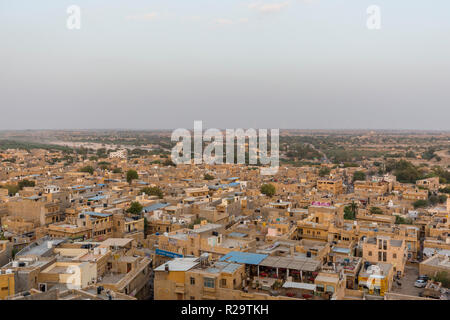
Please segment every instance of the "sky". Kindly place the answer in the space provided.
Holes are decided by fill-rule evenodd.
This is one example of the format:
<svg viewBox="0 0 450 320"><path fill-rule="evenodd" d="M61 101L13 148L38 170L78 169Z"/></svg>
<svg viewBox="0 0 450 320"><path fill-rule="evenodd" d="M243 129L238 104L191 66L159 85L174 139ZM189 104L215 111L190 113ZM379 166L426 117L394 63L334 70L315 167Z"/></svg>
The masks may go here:
<svg viewBox="0 0 450 320"><path fill-rule="evenodd" d="M155 129L193 128L194 120L202 120L204 128L389 129L450 130L450 1L446 0L225 0L38 0L0 0L0 130L39 129ZM67 7L77 5L81 10L81 29L67 29ZM367 27L367 7L377 5L380 9L380 29L372 30Z"/></svg>

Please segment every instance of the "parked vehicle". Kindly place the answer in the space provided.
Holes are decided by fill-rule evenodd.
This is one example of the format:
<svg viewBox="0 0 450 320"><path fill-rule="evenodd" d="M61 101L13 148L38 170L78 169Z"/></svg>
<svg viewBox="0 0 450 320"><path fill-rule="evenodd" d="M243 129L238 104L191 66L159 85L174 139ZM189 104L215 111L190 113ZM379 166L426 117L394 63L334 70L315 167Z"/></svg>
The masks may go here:
<svg viewBox="0 0 450 320"><path fill-rule="evenodd" d="M418 279L414 284L415 287L420 288L424 288L426 286L427 282L426 280L422 279Z"/></svg>
<svg viewBox="0 0 450 320"><path fill-rule="evenodd" d="M430 278L426 275L419 275L418 280L421 279L419 280L423 280L428 281L429 279Z"/></svg>

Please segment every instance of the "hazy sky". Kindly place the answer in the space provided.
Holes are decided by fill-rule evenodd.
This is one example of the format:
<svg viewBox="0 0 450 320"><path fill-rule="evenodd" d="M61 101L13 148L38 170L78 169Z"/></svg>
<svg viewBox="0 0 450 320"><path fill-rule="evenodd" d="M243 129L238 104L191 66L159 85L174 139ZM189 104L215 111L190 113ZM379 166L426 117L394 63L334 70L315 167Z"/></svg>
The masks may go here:
<svg viewBox="0 0 450 320"><path fill-rule="evenodd" d="M0 129L128 128L132 129L193 128L193 120L203 120L204 127L231 128L291 128L450 129L450 0L251 0L247 1L231 0L0 0ZM67 8L70 4L81 7L81 30L67 30ZM381 10L381 30L369 30L366 25L368 5L378 5Z"/></svg>

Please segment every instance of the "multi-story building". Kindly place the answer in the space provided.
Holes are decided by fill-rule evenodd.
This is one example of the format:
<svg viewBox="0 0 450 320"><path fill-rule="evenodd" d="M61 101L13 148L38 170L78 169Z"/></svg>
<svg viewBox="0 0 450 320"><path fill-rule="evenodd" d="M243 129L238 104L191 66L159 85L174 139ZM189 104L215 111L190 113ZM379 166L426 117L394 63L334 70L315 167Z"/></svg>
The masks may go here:
<svg viewBox="0 0 450 320"><path fill-rule="evenodd" d="M342 179L338 178L330 179L326 178L322 178L318 180L317 181L317 188L319 191L331 193L335 195L336 195L340 194L344 192L343 181Z"/></svg>
<svg viewBox="0 0 450 320"><path fill-rule="evenodd" d="M393 268L393 275L403 276L406 262L407 258L407 248L404 240L399 240L393 239L388 236L377 236L375 237L370 237L365 239L363 243L363 260L375 263L381 262L391 264Z"/></svg>

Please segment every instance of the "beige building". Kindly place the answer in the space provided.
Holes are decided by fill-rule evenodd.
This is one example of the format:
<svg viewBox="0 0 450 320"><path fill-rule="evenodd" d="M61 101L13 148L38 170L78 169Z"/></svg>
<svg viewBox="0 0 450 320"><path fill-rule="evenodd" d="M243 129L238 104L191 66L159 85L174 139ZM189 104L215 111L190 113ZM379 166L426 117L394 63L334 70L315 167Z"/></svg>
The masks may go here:
<svg viewBox="0 0 450 320"><path fill-rule="evenodd" d="M321 179L317 180L317 189L320 191L324 192L328 192L336 195L344 192L343 183L342 179L341 179L335 178L337 179Z"/></svg>
<svg viewBox="0 0 450 320"><path fill-rule="evenodd" d="M363 260L368 261L374 263L378 263L378 262L391 264L393 267L393 275L403 276L406 262L407 258L407 248L404 240L395 240L388 236L378 236L366 238L363 244Z"/></svg>

